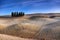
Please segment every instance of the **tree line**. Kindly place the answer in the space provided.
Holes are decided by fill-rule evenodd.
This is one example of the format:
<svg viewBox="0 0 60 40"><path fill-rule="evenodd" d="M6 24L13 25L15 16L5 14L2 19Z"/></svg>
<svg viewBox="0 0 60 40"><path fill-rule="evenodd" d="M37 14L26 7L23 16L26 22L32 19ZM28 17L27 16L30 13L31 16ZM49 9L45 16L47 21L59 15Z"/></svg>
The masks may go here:
<svg viewBox="0 0 60 40"><path fill-rule="evenodd" d="M15 17L24 16L24 12L12 12L11 15L13 17Z"/></svg>

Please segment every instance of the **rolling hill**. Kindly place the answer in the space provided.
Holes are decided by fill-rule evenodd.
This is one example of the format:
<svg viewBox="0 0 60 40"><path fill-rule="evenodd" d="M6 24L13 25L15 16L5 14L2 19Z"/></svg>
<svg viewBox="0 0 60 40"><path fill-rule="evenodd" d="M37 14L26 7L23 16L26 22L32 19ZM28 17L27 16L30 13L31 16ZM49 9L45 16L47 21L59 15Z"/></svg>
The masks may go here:
<svg viewBox="0 0 60 40"><path fill-rule="evenodd" d="M59 40L59 37L60 37L59 33L60 33L59 29L60 29L60 21L59 21L59 18L56 19L56 18L42 18L38 16L30 16L30 15L26 15L22 17L11 17L11 18L7 18L8 17L4 18L4 17L2 17L0 18L0 34L4 34L4 35L10 35L10 36L19 37L19 38L27 38L27 39L37 39L37 40ZM59 35L59 36L58 35ZM17 40L18 40L18 39ZM19 39L20 40L20 39Z"/></svg>

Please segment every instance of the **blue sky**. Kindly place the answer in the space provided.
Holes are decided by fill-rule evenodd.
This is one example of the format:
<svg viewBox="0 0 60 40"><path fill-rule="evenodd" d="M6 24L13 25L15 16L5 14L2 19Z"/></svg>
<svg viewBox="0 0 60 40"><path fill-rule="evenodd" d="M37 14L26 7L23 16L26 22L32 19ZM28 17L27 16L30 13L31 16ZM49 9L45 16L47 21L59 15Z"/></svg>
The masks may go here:
<svg viewBox="0 0 60 40"><path fill-rule="evenodd" d="M6 15L7 13L7 15L11 13L12 12L14 12L17 11L15 12L19 11L17 12L21 11L27 13L25 14L38 13L60 13L60 0L0 0L0 15Z"/></svg>

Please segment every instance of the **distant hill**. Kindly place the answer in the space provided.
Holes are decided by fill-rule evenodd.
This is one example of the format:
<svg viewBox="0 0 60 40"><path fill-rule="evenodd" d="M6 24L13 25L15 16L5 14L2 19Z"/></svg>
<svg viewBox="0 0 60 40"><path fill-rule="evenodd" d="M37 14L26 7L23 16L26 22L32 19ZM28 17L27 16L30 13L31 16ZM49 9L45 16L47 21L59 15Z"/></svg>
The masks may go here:
<svg viewBox="0 0 60 40"><path fill-rule="evenodd" d="M60 17L60 13L35 13L31 14L25 14L25 16L39 16L42 17L40 16L46 17L53 16ZM12 16L10 15L3 15L5 16L0 16L0 18L12 18Z"/></svg>

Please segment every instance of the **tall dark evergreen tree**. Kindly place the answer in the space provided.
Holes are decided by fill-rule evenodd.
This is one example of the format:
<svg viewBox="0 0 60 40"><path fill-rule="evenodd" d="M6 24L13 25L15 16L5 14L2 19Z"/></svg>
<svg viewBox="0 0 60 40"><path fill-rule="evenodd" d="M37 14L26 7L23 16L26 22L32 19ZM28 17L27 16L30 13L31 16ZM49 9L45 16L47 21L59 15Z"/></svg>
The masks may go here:
<svg viewBox="0 0 60 40"><path fill-rule="evenodd" d="M16 14L17 18L19 15L17 11Z"/></svg>
<svg viewBox="0 0 60 40"><path fill-rule="evenodd" d="M13 16L13 12L12 11L11 16Z"/></svg>

